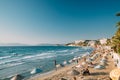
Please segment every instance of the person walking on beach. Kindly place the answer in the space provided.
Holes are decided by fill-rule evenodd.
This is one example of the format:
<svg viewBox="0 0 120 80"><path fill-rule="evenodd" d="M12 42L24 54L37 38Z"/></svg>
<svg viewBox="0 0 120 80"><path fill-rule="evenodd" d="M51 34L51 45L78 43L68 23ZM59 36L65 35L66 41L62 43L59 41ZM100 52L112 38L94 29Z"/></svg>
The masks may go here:
<svg viewBox="0 0 120 80"><path fill-rule="evenodd" d="M78 65L79 60L78 62L78 58L76 62L77 62Z"/></svg>
<svg viewBox="0 0 120 80"><path fill-rule="evenodd" d="M54 60L54 64L57 72L56 64L57 66L56 60Z"/></svg>

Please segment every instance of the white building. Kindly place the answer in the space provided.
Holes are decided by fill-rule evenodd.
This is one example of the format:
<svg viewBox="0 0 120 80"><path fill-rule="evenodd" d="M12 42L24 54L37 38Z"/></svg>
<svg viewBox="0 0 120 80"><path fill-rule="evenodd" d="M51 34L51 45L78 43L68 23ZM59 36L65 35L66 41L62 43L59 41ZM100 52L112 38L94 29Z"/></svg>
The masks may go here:
<svg viewBox="0 0 120 80"><path fill-rule="evenodd" d="M74 46L76 45L70 44L67 46Z"/></svg>
<svg viewBox="0 0 120 80"><path fill-rule="evenodd" d="M106 44L107 43L107 39L105 38L103 38L99 40L101 44Z"/></svg>
<svg viewBox="0 0 120 80"><path fill-rule="evenodd" d="M86 40L77 40L73 42L76 44L77 44L81 42L82 43Z"/></svg>
<svg viewBox="0 0 120 80"><path fill-rule="evenodd" d="M88 46L90 46L94 47L96 42L92 40L93 41L90 41L88 42Z"/></svg>

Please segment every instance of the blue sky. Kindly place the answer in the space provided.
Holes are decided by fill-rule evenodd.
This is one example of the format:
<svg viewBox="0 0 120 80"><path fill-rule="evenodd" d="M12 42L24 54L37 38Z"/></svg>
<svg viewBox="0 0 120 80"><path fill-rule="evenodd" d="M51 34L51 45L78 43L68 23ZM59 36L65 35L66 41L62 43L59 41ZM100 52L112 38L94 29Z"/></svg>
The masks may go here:
<svg viewBox="0 0 120 80"><path fill-rule="evenodd" d="M24 43L29 44L48 43L65 43L81 39L97 39L102 38L104 37L109 38L113 36L116 30L115 26L116 22L120 20L120 17L116 17L115 14L120 11L120 0L0 0L0 43Z"/></svg>

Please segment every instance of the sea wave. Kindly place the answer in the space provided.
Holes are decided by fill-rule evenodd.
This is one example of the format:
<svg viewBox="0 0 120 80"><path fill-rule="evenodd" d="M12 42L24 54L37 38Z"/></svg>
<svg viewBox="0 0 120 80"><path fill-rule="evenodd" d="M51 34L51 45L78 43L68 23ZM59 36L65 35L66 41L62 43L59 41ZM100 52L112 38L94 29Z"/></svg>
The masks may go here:
<svg viewBox="0 0 120 80"><path fill-rule="evenodd" d="M0 66L0 70L5 69L11 67L21 65L25 63L23 62L20 62L16 63L11 63L3 65Z"/></svg>
<svg viewBox="0 0 120 80"><path fill-rule="evenodd" d="M40 53L42 54L30 55L29 55L21 57L15 57L11 59L4 60L0 61L0 66L2 64L6 64L14 62L16 63L20 61L24 61L24 62L28 60L31 60L42 59L54 57L55 56L51 53ZM7 58L7 57L6 56L6 58Z"/></svg>
<svg viewBox="0 0 120 80"><path fill-rule="evenodd" d="M33 55L29 55L22 58L22 60L30 59L34 60L32 59L42 59L54 57L55 56L51 54L53 53L43 53L41 54Z"/></svg>
<svg viewBox="0 0 120 80"><path fill-rule="evenodd" d="M2 56L4 57L0 57L0 60L8 58L11 58L13 56Z"/></svg>
<svg viewBox="0 0 120 80"><path fill-rule="evenodd" d="M5 64L13 62L16 62L22 59L10 59L12 60L7 59L7 60L0 61L0 64Z"/></svg>
<svg viewBox="0 0 120 80"><path fill-rule="evenodd" d="M60 50L55 52L58 52L63 53L64 52L68 52L70 50L67 49L65 50Z"/></svg>

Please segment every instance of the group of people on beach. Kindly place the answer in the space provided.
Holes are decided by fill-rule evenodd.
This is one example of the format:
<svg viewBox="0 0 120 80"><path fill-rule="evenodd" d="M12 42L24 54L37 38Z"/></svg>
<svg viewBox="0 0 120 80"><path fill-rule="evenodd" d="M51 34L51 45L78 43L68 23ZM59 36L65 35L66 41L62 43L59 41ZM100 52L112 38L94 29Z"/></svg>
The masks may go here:
<svg viewBox="0 0 120 80"><path fill-rule="evenodd" d="M94 47L94 51L93 49L92 53L85 55L87 56L83 56L80 58L75 59L71 60L74 62L72 63L76 63L72 68L71 70L78 70L82 76L91 75L92 75L89 69L91 68L95 70L97 69L98 70L105 69L106 65L108 62L108 56L111 56L113 59L112 53L115 51L109 46L101 45L97 45ZM71 80L78 80L76 77L77 76L73 76L73 79ZM54 60L55 67L57 65L56 60ZM108 80L112 80L109 78L105 79ZM79 79L79 80L83 80L84 79ZM105 80L104 78L103 80ZM97 62L99 63L96 63Z"/></svg>

